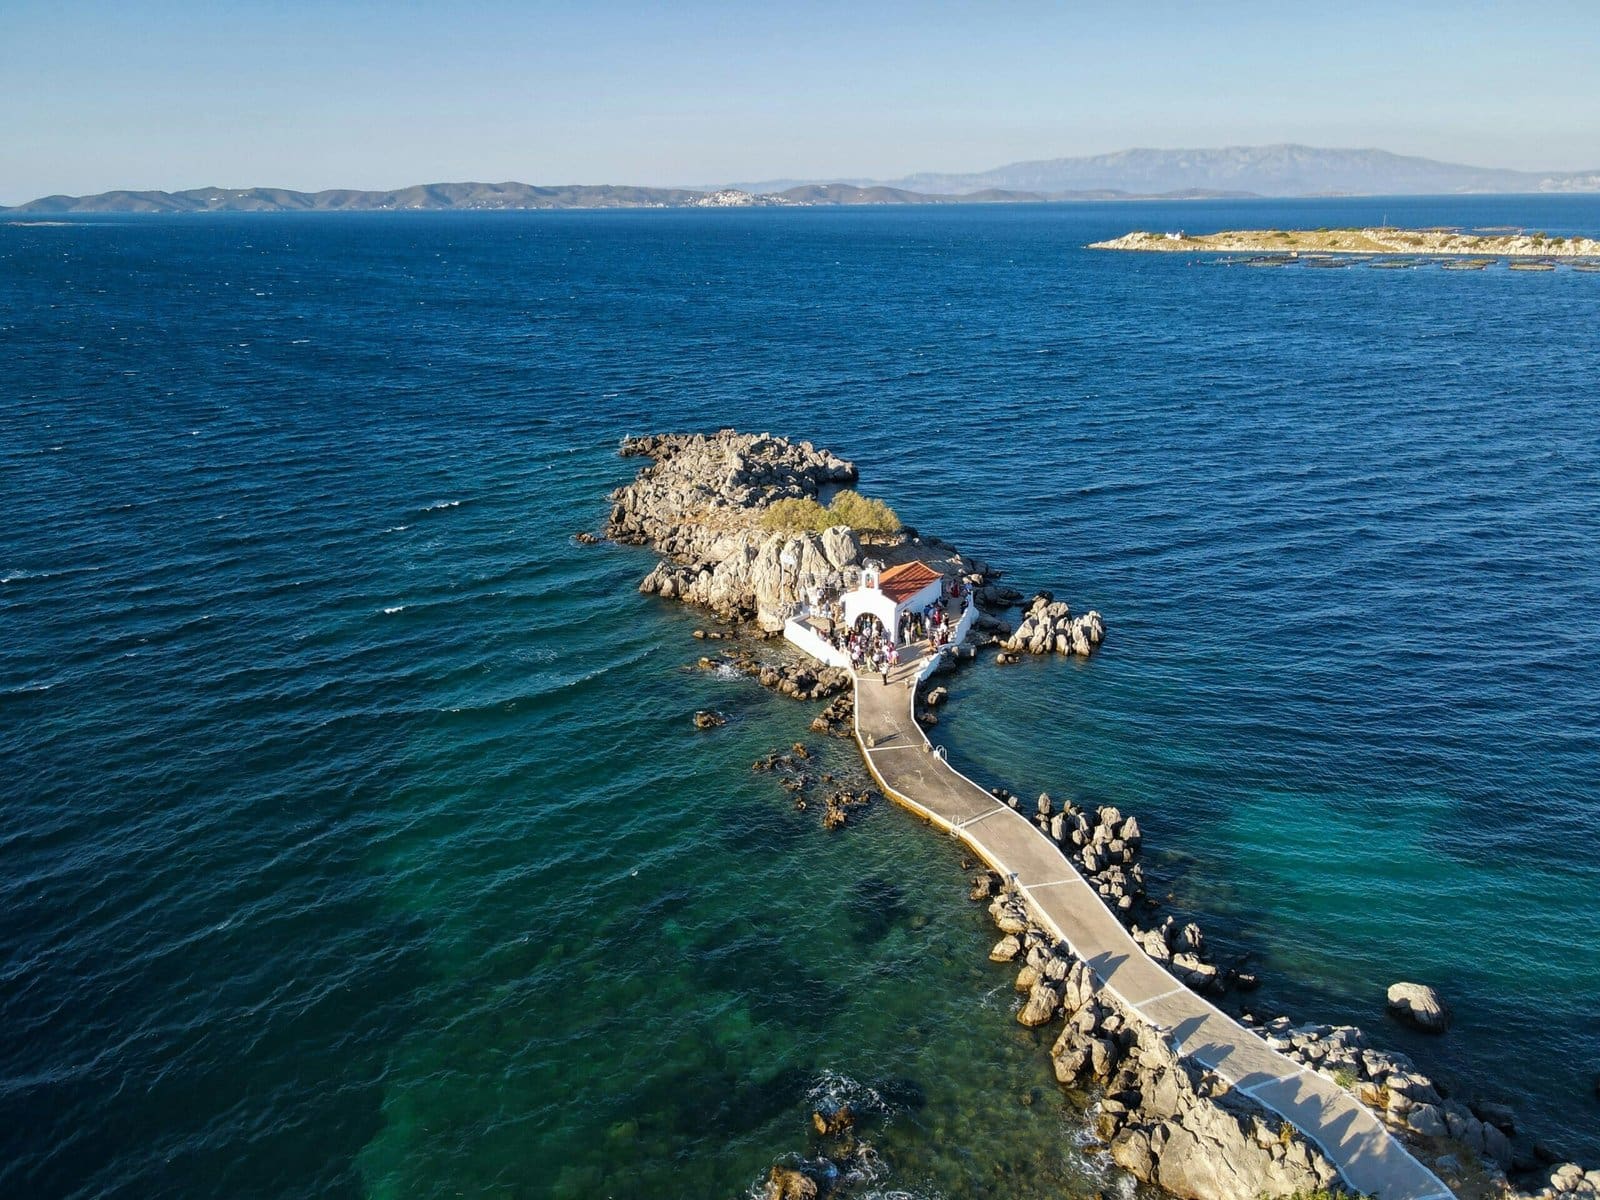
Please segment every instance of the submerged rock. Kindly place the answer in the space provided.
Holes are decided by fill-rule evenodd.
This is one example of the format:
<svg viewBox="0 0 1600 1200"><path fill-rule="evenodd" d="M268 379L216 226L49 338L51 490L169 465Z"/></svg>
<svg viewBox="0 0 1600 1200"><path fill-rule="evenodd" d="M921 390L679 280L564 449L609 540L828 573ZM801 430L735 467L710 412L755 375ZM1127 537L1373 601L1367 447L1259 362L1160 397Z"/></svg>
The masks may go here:
<svg viewBox="0 0 1600 1200"><path fill-rule="evenodd" d="M856 1119L849 1103L843 1103L834 1107L814 1110L812 1114L813 1125L820 1136L837 1136L853 1128Z"/></svg>
<svg viewBox="0 0 1600 1200"><path fill-rule="evenodd" d="M762 1200L816 1200L819 1193L818 1183L797 1169L774 1165L771 1169Z"/></svg>

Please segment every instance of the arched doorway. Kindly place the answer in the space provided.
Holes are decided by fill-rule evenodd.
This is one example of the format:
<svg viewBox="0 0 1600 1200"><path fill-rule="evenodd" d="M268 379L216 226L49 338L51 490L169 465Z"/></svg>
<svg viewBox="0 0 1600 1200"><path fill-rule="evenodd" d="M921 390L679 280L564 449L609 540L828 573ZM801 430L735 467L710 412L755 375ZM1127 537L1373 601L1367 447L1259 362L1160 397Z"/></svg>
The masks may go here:
<svg viewBox="0 0 1600 1200"><path fill-rule="evenodd" d="M856 618L853 628L854 632L868 638L876 637L881 638L887 638L887 632L882 622L877 615L871 612L863 612Z"/></svg>

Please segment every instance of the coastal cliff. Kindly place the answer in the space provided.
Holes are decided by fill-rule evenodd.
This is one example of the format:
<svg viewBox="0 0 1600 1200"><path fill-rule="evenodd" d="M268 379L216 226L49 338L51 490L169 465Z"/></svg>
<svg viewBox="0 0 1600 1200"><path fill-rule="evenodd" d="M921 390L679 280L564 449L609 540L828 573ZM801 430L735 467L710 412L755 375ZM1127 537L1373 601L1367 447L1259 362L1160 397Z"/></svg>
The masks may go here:
<svg viewBox="0 0 1600 1200"><path fill-rule="evenodd" d="M640 584L640 591L703 606L730 620L753 621L768 633L782 629L784 608L798 576L829 573L860 564L860 540L846 527L793 534L761 528L761 514L782 499L816 499L827 486L855 482L855 465L804 442L724 431L711 435L657 435L625 439L621 454L655 459L640 471L634 482L616 491L605 534L616 542L650 546L666 557ZM788 551L798 565L786 571L781 559Z"/></svg>

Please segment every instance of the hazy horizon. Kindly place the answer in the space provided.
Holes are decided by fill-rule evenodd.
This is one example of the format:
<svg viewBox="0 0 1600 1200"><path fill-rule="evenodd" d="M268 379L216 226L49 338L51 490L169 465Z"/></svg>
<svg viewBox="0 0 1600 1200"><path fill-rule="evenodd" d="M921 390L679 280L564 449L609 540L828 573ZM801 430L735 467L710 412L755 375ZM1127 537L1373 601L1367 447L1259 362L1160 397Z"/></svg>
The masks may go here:
<svg viewBox="0 0 1600 1200"><path fill-rule="evenodd" d="M1503 26L1496 5L1420 3L1404 13L1361 0L1331 12L1286 14L1254 2L1212 9L1201 24L1179 3L1144 4L1133 17L1023 3L996 14L896 4L754 11L729 4L691 3L667 12L634 3L603 3L580 12L488 2L465 19L341 0L303 13L225 2L197 12L170 0L52 4L22 0L9 12L0 65L10 84L11 129L0 149L0 205L59 193L249 187L391 189L422 183L471 180L693 187L772 179L892 179L918 172L977 172L1011 162L1110 153L1137 147L1179 149L1297 143L1327 148L1370 148L1483 167L1543 171L1600 170L1600 78L1590 68L1600 41L1580 3L1542 0L1520 7L1515 27Z"/></svg>

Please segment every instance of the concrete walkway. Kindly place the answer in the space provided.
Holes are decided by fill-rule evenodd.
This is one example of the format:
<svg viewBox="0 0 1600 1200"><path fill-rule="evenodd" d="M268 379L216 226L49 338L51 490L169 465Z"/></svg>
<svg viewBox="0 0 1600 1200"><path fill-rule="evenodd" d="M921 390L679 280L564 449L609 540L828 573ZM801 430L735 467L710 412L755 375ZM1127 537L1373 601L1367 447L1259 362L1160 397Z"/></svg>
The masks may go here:
<svg viewBox="0 0 1600 1200"><path fill-rule="evenodd" d="M1396 1139L1369 1110L1333 1081L1270 1049L1263 1040L1183 985L1143 951L1058 847L1026 818L950 767L931 747L913 716L914 681L927 663L925 657L901 664L885 685L875 673L856 677L856 734L870 770L888 796L961 839L1003 877L1017 884L1043 926L1063 940L1125 1006L1176 1041L1182 1053L1216 1071L1235 1087L1294 1124L1325 1151L1353 1190L1385 1200L1449 1200L1451 1192Z"/></svg>

